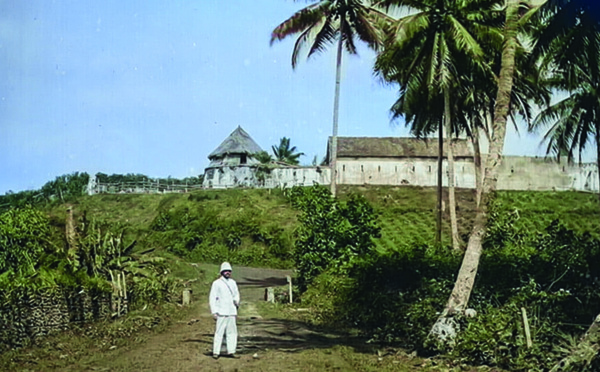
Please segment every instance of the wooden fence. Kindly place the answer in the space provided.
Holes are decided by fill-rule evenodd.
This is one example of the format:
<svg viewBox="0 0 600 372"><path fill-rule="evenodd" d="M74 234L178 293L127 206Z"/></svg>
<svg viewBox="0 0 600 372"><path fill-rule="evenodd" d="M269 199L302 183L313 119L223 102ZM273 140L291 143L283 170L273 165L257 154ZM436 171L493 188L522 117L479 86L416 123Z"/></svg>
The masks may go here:
<svg viewBox="0 0 600 372"><path fill-rule="evenodd" d="M178 184L173 182L156 180L148 180L150 181L111 183L105 183L97 182L89 187L88 188L88 195L107 193L111 194L142 193L150 194L167 193L185 193L197 190L203 189L202 184Z"/></svg>

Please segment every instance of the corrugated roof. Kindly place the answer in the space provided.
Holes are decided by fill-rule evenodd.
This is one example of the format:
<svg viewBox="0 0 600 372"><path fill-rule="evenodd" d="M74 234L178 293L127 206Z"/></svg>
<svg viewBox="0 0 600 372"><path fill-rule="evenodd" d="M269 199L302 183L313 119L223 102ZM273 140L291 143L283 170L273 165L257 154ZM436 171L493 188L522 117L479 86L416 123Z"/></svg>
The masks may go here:
<svg viewBox="0 0 600 372"><path fill-rule="evenodd" d="M223 157L228 154L254 154L262 150L258 144L252 139L248 133L239 126L208 156L210 160Z"/></svg>
<svg viewBox="0 0 600 372"><path fill-rule="evenodd" d="M421 139L402 137L338 137L338 158L345 157L395 157L404 158L408 157L413 158L437 158L438 154L438 141L434 138ZM461 158L473 156L473 152L471 142L465 139L453 139L454 147L454 157ZM444 157L447 157L447 142L445 139L444 144Z"/></svg>

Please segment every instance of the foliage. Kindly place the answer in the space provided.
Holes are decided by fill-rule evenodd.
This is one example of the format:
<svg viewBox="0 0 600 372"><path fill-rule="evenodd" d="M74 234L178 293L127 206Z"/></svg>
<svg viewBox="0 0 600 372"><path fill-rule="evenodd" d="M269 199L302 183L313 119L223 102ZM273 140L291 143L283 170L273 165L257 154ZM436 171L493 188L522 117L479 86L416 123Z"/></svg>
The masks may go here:
<svg viewBox="0 0 600 372"><path fill-rule="evenodd" d="M585 330L600 308L600 297L596 290L600 276L600 240L585 233L578 233L567 228L558 221L549 222L545 230L538 232L525 229L519 211L497 199L490 207L491 217L476 285L470 303L478 315L472 318L461 318L459 322L461 328L454 349L445 351L456 363L485 364L513 370L543 371L550 367L565 354L555 345L561 345L566 334L574 337ZM427 334L451 290L461 257L454 255L444 248L413 244L398 246L395 251L374 250L368 257L352 260L342 273L335 266L321 272L310 284L302 297L303 304L312 308L312 321L321 324L361 328L375 342L398 344L425 352L432 352L430 348L423 348ZM520 308L526 309L533 337L533 348L526 348Z"/></svg>
<svg viewBox="0 0 600 372"><path fill-rule="evenodd" d="M188 205L169 209L160 212L151 224L151 228L154 232L151 237L153 241L164 246L170 251L180 256L203 262L219 263L226 260L239 265L270 265L276 267L289 267L289 263L291 251L291 237L289 232L273 223L266 225L260 223L266 219L263 213L255 209L240 209L239 212L229 218L221 218L217 210L202 203L196 203Z"/></svg>
<svg viewBox="0 0 600 372"><path fill-rule="evenodd" d="M23 276L34 273L42 255L46 252L49 245L50 231L49 220L45 215L38 211L29 207L21 209L12 209L0 214L0 275L11 273L19 276Z"/></svg>
<svg viewBox="0 0 600 372"><path fill-rule="evenodd" d="M378 49L379 40L379 30L375 26L379 23L385 21L387 17L364 1L344 1L319 1L300 10L274 29L271 36L271 43L282 40L289 36L298 34L298 38L294 46L292 57L292 68L296 67L300 54L308 49L307 58L326 49L327 45L331 44L337 40L343 43L347 52L351 54L358 54L354 41L356 37L368 44L373 49Z"/></svg>
<svg viewBox="0 0 600 372"><path fill-rule="evenodd" d="M125 226L118 224L111 224L93 219L89 220L84 212L78 229L78 239L76 256L74 258L68 257L74 270L85 272L88 276L101 278L107 281L112 281L121 272L125 273L131 287L131 298L133 303L142 304L150 302L155 303L169 300L175 283L168 276L168 271L162 258L151 255L153 249L133 253L136 241L125 242Z"/></svg>
<svg viewBox="0 0 600 372"><path fill-rule="evenodd" d="M261 151L254 154L253 157L262 164L268 164L272 162L273 160L272 156L267 152L265 151Z"/></svg>
<svg viewBox="0 0 600 372"><path fill-rule="evenodd" d="M310 188L293 188L290 194L292 205L301 211L299 221L301 225L298 229L294 252L294 258L298 272L298 284L301 291L305 290L314 278L329 267L336 267L338 272L343 272L352 261L370 254L375 246L373 239L380 237L380 229L377 225L373 208L362 196L355 194L349 195L347 201L341 202L331 197L329 190L321 186L314 186Z"/></svg>
<svg viewBox="0 0 600 372"><path fill-rule="evenodd" d="M300 164L298 158L305 154L301 152L297 152L296 146L290 147L290 139L285 137L280 139L280 144L277 146L272 146L272 150L276 160L282 162L294 165Z"/></svg>
<svg viewBox="0 0 600 372"><path fill-rule="evenodd" d="M50 181L44 184L40 190L23 191L15 193L9 191L4 195L0 195L0 211L8 209L12 207L17 208L21 208L27 206L40 206L53 201L58 201L62 202L74 200L76 198L80 197L86 193L86 189L89 179L89 175L84 172L74 172L74 173L58 176L54 181Z"/></svg>

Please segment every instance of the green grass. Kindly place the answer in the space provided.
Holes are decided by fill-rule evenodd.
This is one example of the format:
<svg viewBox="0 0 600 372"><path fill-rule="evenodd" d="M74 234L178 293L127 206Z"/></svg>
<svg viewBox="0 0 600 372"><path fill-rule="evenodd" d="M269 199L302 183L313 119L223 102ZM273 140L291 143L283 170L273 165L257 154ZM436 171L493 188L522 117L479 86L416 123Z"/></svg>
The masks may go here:
<svg viewBox="0 0 600 372"><path fill-rule="evenodd" d="M228 190L202 190L187 194L134 194L86 196L73 203L76 217L86 211L88 216L115 222L119 221L128 225L130 237L140 240L138 249L155 248L160 251L166 248L144 239L149 231L150 225L159 212L182 206L193 208L200 206L218 211L217 218L224 220L234 220L241 216L251 215L254 221L264 228L277 228L293 240L293 234L298 225L297 211L293 210L280 190L248 189L232 189ZM437 197L435 188L376 186L341 186L339 195L343 200L350 192L361 193L371 202L377 212L383 236L377 241L378 249L391 250L406 244L429 244L434 241L436 228L436 203ZM528 231L542 231L552 220L559 219L568 227L579 232L588 232L595 236L600 236L600 206L597 195L566 191L501 191L496 194L499 201L509 209L518 211L519 217L517 224ZM473 190L457 189L459 232L466 240L471 228L475 212L475 194ZM47 210L58 226L64 226L66 206L55 205ZM443 243L449 246L449 217L446 209L443 224Z"/></svg>

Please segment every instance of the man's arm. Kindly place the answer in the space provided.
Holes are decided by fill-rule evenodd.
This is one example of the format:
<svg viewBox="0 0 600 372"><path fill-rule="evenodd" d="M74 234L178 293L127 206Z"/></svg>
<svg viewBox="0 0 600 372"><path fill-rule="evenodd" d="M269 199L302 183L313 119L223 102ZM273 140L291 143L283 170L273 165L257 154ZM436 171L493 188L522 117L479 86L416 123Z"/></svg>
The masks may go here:
<svg viewBox="0 0 600 372"><path fill-rule="evenodd" d="M211 313L214 316L218 316L217 302L219 294L219 287L218 289L217 281L212 282L211 290L209 296L209 302Z"/></svg>
<svg viewBox="0 0 600 372"><path fill-rule="evenodd" d="M236 307L239 307L240 303L240 294L236 282L234 282L233 289L233 297L234 303Z"/></svg>

